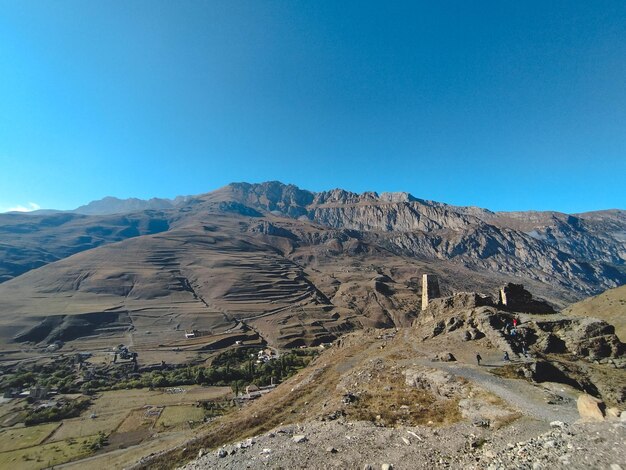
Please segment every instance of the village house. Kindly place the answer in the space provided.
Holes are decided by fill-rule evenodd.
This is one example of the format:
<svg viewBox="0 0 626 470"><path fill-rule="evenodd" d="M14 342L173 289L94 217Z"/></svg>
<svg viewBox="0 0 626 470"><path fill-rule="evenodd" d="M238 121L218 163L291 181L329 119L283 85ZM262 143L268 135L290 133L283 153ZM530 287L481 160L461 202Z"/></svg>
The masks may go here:
<svg viewBox="0 0 626 470"><path fill-rule="evenodd" d="M265 363L271 360L279 358L279 354L275 351L270 348L266 348L258 352L257 361L257 363Z"/></svg>

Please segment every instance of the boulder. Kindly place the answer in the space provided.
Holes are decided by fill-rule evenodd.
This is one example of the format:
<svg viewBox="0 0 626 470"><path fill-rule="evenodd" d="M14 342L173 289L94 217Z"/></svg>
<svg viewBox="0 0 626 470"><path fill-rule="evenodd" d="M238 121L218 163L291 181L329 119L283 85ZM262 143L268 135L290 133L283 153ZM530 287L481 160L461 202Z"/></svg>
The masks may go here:
<svg viewBox="0 0 626 470"><path fill-rule="evenodd" d="M567 427L565 423L561 421L552 421L551 423L550 421L550 426L555 428L559 428L563 429Z"/></svg>
<svg viewBox="0 0 626 470"><path fill-rule="evenodd" d="M585 420L602 421L604 420L604 415L603 411L604 407L604 403L600 400L587 394L581 394L578 398L577 402L577 406L580 417Z"/></svg>
<svg viewBox="0 0 626 470"><path fill-rule="evenodd" d="M455 356L452 353L448 352L442 352L437 354L433 360L435 361L448 362L455 362L456 360Z"/></svg>
<svg viewBox="0 0 626 470"><path fill-rule="evenodd" d="M609 418L613 418L617 419L620 418L620 411L618 408L614 407L609 407L611 408L607 408L606 413L606 417Z"/></svg>

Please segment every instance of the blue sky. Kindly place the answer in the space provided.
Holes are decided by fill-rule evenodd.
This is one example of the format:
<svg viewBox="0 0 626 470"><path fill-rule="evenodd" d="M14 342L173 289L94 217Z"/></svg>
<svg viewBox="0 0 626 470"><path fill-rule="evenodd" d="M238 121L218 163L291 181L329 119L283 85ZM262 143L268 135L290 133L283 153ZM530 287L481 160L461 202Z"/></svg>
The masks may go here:
<svg viewBox="0 0 626 470"><path fill-rule="evenodd" d="M315 191L340 187L355 191L408 191L421 198L501 210L550 209L568 212L626 207L626 1L369 2L365 1L90 1L0 0L0 211L20 206L68 209L107 195L122 197L170 197L207 192L233 181L278 180Z"/></svg>

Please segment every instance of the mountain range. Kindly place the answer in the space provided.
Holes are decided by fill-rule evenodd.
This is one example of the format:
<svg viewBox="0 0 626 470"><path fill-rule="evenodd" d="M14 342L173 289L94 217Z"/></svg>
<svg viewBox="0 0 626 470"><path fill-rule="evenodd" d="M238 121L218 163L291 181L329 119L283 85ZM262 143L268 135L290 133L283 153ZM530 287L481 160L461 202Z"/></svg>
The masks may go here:
<svg viewBox="0 0 626 470"><path fill-rule="evenodd" d="M420 309L418 281L422 273L438 274L443 292L467 290L494 293L504 282L519 282L557 307L626 283L626 211L618 209L577 214L550 212L496 212L474 207L460 207L416 198L407 193L354 193L339 189L315 193L275 181L259 184L235 183L203 195L143 201L106 198L67 212L0 214L0 343L87 340L96 344L104 338L130 337L135 345L157 348L170 343L190 329L216 335L247 331L279 346L316 343L358 327L408 325Z"/></svg>

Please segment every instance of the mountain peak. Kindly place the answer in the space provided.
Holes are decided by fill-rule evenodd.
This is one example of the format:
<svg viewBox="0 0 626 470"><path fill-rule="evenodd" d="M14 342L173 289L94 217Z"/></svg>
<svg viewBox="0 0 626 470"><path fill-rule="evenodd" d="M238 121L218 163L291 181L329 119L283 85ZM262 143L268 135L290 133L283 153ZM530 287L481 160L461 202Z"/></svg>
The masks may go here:
<svg viewBox="0 0 626 470"><path fill-rule="evenodd" d="M183 196L179 196L174 199L153 198L146 200L135 198L130 198L122 199L111 196L107 196L101 199L93 201L79 207L72 211L73 212L85 215L108 215L126 213L148 210L162 210L171 209L182 203L186 202L190 198Z"/></svg>

